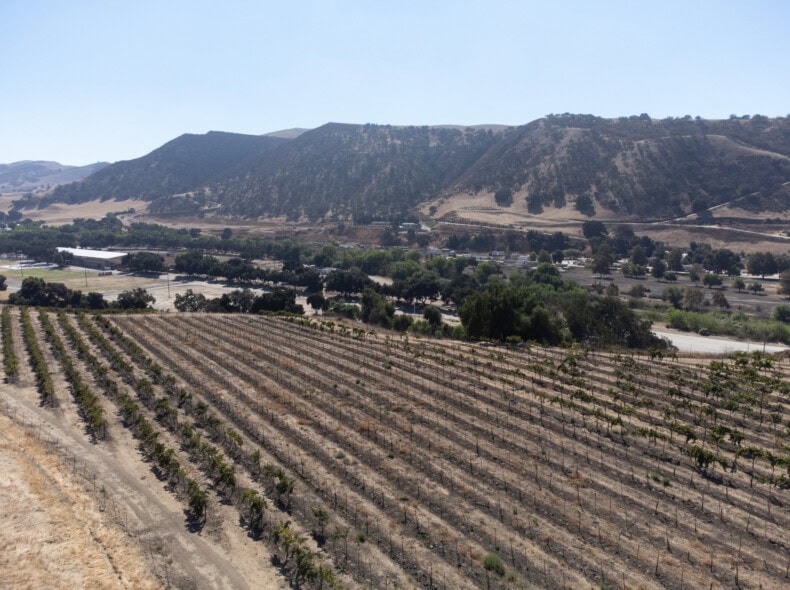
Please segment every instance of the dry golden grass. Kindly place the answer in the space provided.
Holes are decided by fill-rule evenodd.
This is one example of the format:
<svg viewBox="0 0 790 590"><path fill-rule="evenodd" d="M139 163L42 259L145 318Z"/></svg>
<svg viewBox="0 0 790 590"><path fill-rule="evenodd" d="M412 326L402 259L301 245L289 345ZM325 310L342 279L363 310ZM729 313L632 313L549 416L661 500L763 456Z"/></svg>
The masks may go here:
<svg viewBox="0 0 790 590"><path fill-rule="evenodd" d="M32 219L34 221L43 221L50 225L63 225L71 223L76 218L102 219L107 213L123 211L133 208L138 212L146 210L149 204L147 201L137 200L128 200L122 201L110 200L104 201L97 200L73 205L58 203L52 204L42 209L23 210L23 217Z"/></svg>
<svg viewBox="0 0 790 590"><path fill-rule="evenodd" d="M149 573L139 549L101 513L95 499L69 471L56 455L50 454L39 441L5 416L0 416L0 544L0 588L158 588L162 585Z"/></svg>

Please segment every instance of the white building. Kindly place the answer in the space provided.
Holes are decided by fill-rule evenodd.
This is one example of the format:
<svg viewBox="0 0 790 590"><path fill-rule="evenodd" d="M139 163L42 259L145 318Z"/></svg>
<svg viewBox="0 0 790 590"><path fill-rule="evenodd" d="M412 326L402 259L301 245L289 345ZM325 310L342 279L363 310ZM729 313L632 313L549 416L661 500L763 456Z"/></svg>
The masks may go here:
<svg viewBox="0 0 790 590"><path fill-rule="evenodd" d="M128 253L111 251L78 248L58 247L56 251L72 254L74 265L108 270L119 266Z"/></svg>

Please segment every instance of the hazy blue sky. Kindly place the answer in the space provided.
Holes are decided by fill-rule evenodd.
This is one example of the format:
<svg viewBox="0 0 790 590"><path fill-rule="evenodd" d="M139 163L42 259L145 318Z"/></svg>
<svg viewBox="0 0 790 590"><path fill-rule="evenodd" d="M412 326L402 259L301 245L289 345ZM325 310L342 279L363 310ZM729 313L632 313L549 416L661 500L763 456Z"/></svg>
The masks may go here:
<svg viewBox="0 0 790 590"><path fill-rule="evenodd" d="M51 159L74 165L139 157L180 134L220 130L256 134L292 127L314 127L329 121L390 124L491 123L522 124L550 113L573 112L612 116L647 113L656 118L689 114L714 119L736 114L786 115L790 110L790 4L787 0L649 1L497 1L350 1L50 0L0 0L0 163L26 159Z"/></svg>

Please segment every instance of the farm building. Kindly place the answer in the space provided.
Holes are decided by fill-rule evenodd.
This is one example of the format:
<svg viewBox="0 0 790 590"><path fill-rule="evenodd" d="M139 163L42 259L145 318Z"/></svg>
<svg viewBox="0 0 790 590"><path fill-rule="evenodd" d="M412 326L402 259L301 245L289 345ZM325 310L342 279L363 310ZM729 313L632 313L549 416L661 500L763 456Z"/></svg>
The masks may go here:
<svg viewBox="0 0 790 590"><path fill-rule="evenodd" d="M123 259L129 253L110 251L78 248L58 247L58 251L72 254L73 258L73 264L91 268L106 269L113 269L120 265Z"/></svg>

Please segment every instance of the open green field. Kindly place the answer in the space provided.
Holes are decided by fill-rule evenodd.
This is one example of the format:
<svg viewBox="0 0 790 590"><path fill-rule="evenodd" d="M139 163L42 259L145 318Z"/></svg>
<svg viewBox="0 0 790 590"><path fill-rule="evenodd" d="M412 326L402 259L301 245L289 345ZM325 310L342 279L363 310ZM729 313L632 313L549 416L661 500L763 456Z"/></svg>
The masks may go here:
<svg viewBox="0 0 790 590"><path fill-rule="evenodd" d="M60 269L38 268L26 268L22 270L11 268L17 264L17 261L4 260L0 260L0 273L9 278L14 277L39 277L49 282L53 281L60 282L64 282L72 280L82 280L84 286L85 275L86 271L82 269ZM88 278L96 277L98 271L87 270Z"/></svg>

